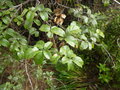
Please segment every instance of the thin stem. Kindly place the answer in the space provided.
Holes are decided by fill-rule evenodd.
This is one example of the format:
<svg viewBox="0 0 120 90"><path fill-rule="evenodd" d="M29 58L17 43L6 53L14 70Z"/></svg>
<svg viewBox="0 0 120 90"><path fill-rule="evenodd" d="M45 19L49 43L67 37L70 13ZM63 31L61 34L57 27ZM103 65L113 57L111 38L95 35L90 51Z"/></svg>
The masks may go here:
<svg viewBox="0 0 120 90"><path fill-rule="evenodd" d="M116 0L114 0L116 3L120 5L120 2Z"/></svg>
<svg viewBox="0 0 120 90"><path fill-rule="evenodd" d="M34 90L32 81L28 72L27 61L25 59L25 69L29 82L31 86L31 89Z"/></svg>

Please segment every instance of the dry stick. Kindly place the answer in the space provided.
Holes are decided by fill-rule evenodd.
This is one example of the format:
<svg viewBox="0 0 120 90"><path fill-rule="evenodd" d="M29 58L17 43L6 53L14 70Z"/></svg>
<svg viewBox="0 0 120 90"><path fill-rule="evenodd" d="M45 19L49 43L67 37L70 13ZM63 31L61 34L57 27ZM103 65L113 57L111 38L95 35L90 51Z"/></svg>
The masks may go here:
<svg viewBox="0 0 120 90"><path fill-rule="evenodd" d="M29 82L31 86L31 89L34 90L32 81L28 72L27 61L25 59L25 69Z"/></svg>
<svg viewBox="0 0 120 90"><path fill-rule="evenodd" d="M114 0L116 3L120 5L120 2L116 0Z"/></svg>

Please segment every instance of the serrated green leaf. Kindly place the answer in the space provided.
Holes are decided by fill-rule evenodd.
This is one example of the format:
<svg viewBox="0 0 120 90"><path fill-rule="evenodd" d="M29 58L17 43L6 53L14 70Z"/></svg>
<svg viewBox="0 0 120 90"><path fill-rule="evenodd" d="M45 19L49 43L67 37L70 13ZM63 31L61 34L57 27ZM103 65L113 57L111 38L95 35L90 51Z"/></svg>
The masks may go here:
<svg viewBox="0 0 120 90"><path fill-rule="evenodd" d="M9 35L13 37L16 36L16 32L11 28L7 28L9 29L6 29L5 34Z"/></svg>
<svg viewBox="0 0 120 90"><path fill-rule="evenodd" d="M65 64L69 62L69 57L68 59L65 55L61 60L62 64Z"/></svg>
<svg viewBox="0 0 120 90"><path fill-rule="evenodd" d="M49 41L50 42L45 43L44 48L45 49L50 49L52 47L53 43Z"/></svg>
<svg viewBox="0 0 120 90"><path fill-rule="evenodd" d="M62 37L66 36L65 35L65 33L63 29L56 27L58 26L54 26L51 28L51 32Z"/></svg>
<svg viewBox="0 0 120 90"><path fill-rule="evenodd" d="M39 36L39 33L36 28L33 27L29 29L29 33L32 35L36 35L34 36L37 37Z"/></svg>
<svg viewBox="0 0 120 90"><path fill-rule="evenodd" d="M50 30L50 26L46 24L44 24L38 29L45 32L49 32Z"/></svg>
<svg viewBox="0 0 120 90"><path fill-rule="evenodd" d="M32 27L32 22L30 22L27 20L26 19L24 26L25 29L28 29Z"/></svg>
<svg viewBox="0 0 120 90"><path fill-rule="evenodd" d="M28 29L32 27L33 20L35 15L35 12L29 11L26 16L26 20L24 25L25 29Z"/></svg>
<svg viewBox="0 0 120 90"><path fill-rule="evenodd" d="M2 16L7 15L11 13L9 10L5 10L2 12Z"/></svg>
<svg viewBox="0 0 120 90"><path fill-rule="evenodd" d="M97 21L94 19L92 19L91 22L94 26L97 25Z"/></svg>
<svg viewBox="0 0 120 90"><path fill-rule="evenodd" d="M51 60L53 64L56 64L58 61L60 57L58 54L54 54L51 58L50 60Z"/></svg>
<svg viewBox="0 0 120 90"><path fill-rule="evenodd" d="M44 10L44 5L42 4L38 5L36 7L37 10L42 11Z"/></svg>
<svg viewBox="0 0 120 90"><path fill-rule="evenodd" d="M73 22L72 25L68 26L66 30L67 33L75 35L74 34L82 33L81 32L80 28L76 25L73 25Z"/></svg>
<svg viewBox="0 0 120 90"><path fill-rule="evenodd" d="M60 53L61 55L65 55L66 56L70 49L67 45L66 46L62 46L60 49Z"/></svg>
<svg viewBox="0 0 120 90"><path fill-rule="evenodd" d="M80 37L80 39L87 41L87 36L86 38L85 34L82 34Z"/></svg>
<svg viewBox="0 0 120 90"><path fill-rule="evenodd" d="M41 25L41 24L40 20L36 19L34 19L34 23L39 26Z"/></svg>
<svg viewBox="0 0 120 90"><path fill-rule="evenodd" d="M82 67L84 63L81 57L76 56L75 58L74 56L73 62L77 65L82 68Z"/></svg>
<svg viewBox="0 0 120 90"><path fill-rule="evenodd" d="M46 11L51 13L53 11L49 8L45 8L45 12Z"/></svg>
<svg viewBox="0 0 120 90"><path fill-rule="evenodd" d="M74 65L72 61L73 60L69 60L68 64L67 62L68 67L68 71L71 70L75 69L74 68Z"/></svg>
<svg viewBox="0 0 120 90"><path fill-rule="evenodd" d="M0 41L0 45L5 46L3 47L8 47L10 44L8 40L7 39L3 39L1 40Z"/></svg>
<svg viewBox="0 0 120 90"><path fill-rule="evenodd" d="M104 38L105 37L102 31L98 29L96 31L100 36Z"/></svg>
<svg viewBox="0 0 120 90"><path fill-rule="evenodd" d="M2 20L5 24L9 24L10 22L10 17L6 16L2 18Z"/></svg>
<svg viewBox="0 0 120 90"><path fill-rule="evenodd" d="M50 57L52 56L50 51L48 50L44 50L46 51L43 51L44 56L48 59L52 58Z"/></svg>
<svg viewBox="0 0 120 90"><path fill-rule="evenodd" d="M66 42L73 47L78 46L78 44L77 39L72 36L67 36L65 39Z"/></svg>
<svg viewBox="0 0 120 90"><path fill-rule="evenodd" d="M87 49L89 45L88 42L84 41L82 41L80 47L82 49Z"/></svg>
<svg viewBox="0 0 120 90"><path fill-rule="evenodd" d="M48 13L46 12L40 12L40 14L39 14L42 20L44 21L48 21Z"/></svg>
<svg viewBox="0 0 120 90"><path fill-rule="evenodd" d="M35 12L29 11L26 16L26 19L30 22L32 22L35 15Z"/></svg>
<svg viewBox="0 0 120 90"><path fill-rule="evenodd" d="M47 34L48 38L52 38L53 37L53 33L49 32Z"/></svg>
<svg viewBox="0 0 120 90"><path fill-rule="evenodd" d="M36 47L40 49L44 49L44 45L45 45L44 41L41 40L37 42L35 46Z"/></svg>
<svg viewBox="0 0 120 90"><path fill-rule="evenodd" d="M69 52L67 52L67 57L72 58L77 56L73 53L73 50L69 50Z"/></svg>
<svg viewBox="0 0 120 90"><path fill-rule="evenodd" d="M38 52L38 48L36 47L32 48L28 48L25 53L25 57L26 59L30 59L34 57Z"/></svg>
<svg viewBox="0 0 120 90"><path fill-rule="evenodd" d="M17 24L19 26L23 23L20 21L18 21Z"/></svg>
<svg viewBox="0 0 120 90"><path fill-rule="evenodd" d="M87 16L82 16L84 23L86 23L87 24L89 19L88 18Z"/></svg>
<svg viewBox="0 0 120 90"><path fill-rule="evenodd" d="M42 51L40 51L35 55L34 60L36 64L43 64L44 56Z"/></svg>
<svg viewBox="0 0 120 90"><path fill-rule="evenodd" d="M36 30L34 35L36 36L34 37L38 37L39 36L39 32L37 31Z"/></svg>
<svg viewBox="0 0 120 90"><path fill-rule="evenodd" d="M91 40L95 43L97 40L95 37L91 37Z"/></svg>
<svg viewBox="0 0 120 90"><path fill-rule="evenodd" d="M89 42L88 41L89 49L89 50L93 50L92 49L94 46L94 44L93 44Z"/></svg>

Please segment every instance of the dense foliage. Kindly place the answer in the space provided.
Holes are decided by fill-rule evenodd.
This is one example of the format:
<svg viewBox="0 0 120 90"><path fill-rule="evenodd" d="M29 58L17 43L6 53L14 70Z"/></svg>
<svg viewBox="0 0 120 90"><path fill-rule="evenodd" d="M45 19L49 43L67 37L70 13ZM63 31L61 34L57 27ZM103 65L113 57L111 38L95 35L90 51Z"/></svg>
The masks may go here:
<svg viewBox="0 0 120 90"><path fill-rule="evenodd" d="M73 89L77 90L96 89L103 88L107 89L112 88L120 88L120 80L119 76L120 72L120 65L119 67L120 59L120 35L119 31L120 27L120 17L119 10L120 8L116 6L112 7L113 2L111 2L108 0L97 0L102 8L111 7L111 9L106 9L106 11L97 9L91 9L96 7L96 1L90 0L90 2L84 1L70 0L65 0L65 2L61 0L41 1L43 0L26 0L28 1L20 0L3 0L0 4L0 66L0 89L7 90L47 90L73 90ZM91 2L94 6L89 5Z"/></svg>

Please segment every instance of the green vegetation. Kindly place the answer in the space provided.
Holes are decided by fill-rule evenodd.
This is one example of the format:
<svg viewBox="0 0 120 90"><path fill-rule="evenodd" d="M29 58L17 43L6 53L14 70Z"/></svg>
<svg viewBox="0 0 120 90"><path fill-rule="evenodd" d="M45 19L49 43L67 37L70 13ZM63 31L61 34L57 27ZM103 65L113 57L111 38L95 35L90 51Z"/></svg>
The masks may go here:
<svg viewBox="0 0 120 90"><path fill-rule="evenodd" d="M118 1L102 0L97 0L95 1L91 0L87 1L81 0L82 1L74 0L64 0L66 1L58 0L22 0L3 0L0 4L0 90L91 90L106 89L104 90L113 89L120 89L120 76L119 78L120 70L120 17L120 5ZM99 3L100 8L96 8Z"/></svg>

